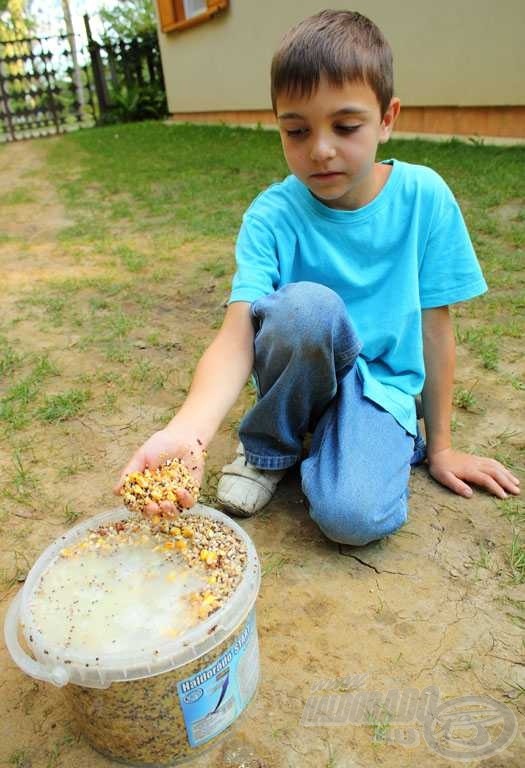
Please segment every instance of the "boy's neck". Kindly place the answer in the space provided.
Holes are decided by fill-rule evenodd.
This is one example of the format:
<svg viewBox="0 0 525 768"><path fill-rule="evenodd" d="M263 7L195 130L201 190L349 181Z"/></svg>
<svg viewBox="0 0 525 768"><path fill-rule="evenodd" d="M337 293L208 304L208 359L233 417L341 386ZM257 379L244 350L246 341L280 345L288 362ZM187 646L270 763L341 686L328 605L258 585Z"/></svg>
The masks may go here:
<svg viewBox="0 0 525 768"><path fill-rule="evenodd" d="M373 171L367 180L367 184L356 188L353 192L349 192L345 197L338 200L324 200L314 195L320 202L328 207L340 210L357 210L367 205L375 199L385 186L392 171L392 165L389 163L379 163L375 162Z"/></svg>

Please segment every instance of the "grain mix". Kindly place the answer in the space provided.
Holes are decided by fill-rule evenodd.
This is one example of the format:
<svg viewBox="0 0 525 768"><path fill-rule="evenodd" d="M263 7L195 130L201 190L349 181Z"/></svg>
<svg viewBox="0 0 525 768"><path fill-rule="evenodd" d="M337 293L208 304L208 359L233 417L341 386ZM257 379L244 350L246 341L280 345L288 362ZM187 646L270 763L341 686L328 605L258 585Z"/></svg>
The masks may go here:
<svg viewBox="0 0 525 768"><path fill-rule="evenodd" d="M124 503L131 511L144 513L148 504L153 503L159 505L163 502L170 502L181 512L183 508L177 496L177 489L186 489L195 503L198 499L199 489L189 469L181 459L173 458L165 461L163 465L151 469L145 468L143 472L132 472L125 477L121 491ZM203 450L202 455L206 455Z"/></svg>
<svg viewBox="0 0 525 768"><path fill-rule="evenodd" d="M178 684L211 664L243 635L248 619L231 635L205 655L177 669L150 678L114 683L107 689L99 689L68 685L66 691L71 709L78 728L96 750L111 758L142 766L166 766L199 754L209 748L217 738L209 740L199 746L191 746L188 738L183 711L177 691Z"/></svg>
<svg viewBox="0 0 525 768"><path fill-rule="evenodd" d="M210 740L199 746L190 746L177 687L178 683L189 678L213 662L246 632L247 619L232 634L203 656L176 669L146 678L113 683L109 688L101 689L70 684L66 688L66 694L79 729L95 749L113 758L141 765L165 765L199 753L210 746ZM189 569L194 569L206 577L206 587L188 596L194 608L195 624L211 615L225 603L241 581L247 558L246 546L231 528L220 521L185 511L175 518L156 516L148 520L140 516L133 516L98 527L73 545L64 548L59 555L64 558L82 557L83 552L95 550L102 557L116 548L133 547L135 543L150 540L153 547L167 558L183 559Z"/></svg>
<svg viewBox="0 0 525 768"><path fill-rule="evenodd" d="M210 644L204 644L205 654L173 669L155 674L155 652L146 667L152 670L151 676L136 679L115 681L106 689L70 683L65 689L78 728L95 749L114 759L144 766L164 766L194 755L210 747L222 730L233 721L233 696L230 697L230 709L218 726L215 720L225 687L217 704L198 721L196 730L182 700L194 702L201 693L201 678L224 668L234 652L243 671L239 676L237 710L241 711L254 693L258 671L258 655L254 608L226 637L223 630L218 644L209 651ZM176 489L185 488L196 502L199 489L182 461L173 459L156 469L132 473L125 478L122 490L123 501L132 512L129 516L102 524L60 551L60 561L76 559L72 566L84 566L89 560L97 573L104 564L99 558L118 555L119 560L131 549L135 558L142 552L155 553L154 562L175 582L181 574L191 572L200 588L183 594L183 605L192 609L183 611L184 626L173 632L175 659L178 648L194 648L184 642L184 633L209 617L224 605L243 579L248 557L246 544L227 523L182 508L177 500ZM73 626L77 618L70 607L68 614L72 626L63 642L64 663L68 665L67 655L80 637ZM144 514L150 501L157 502L159 514L149 517ZM172 502L177 510L176 514L164 514L163 500ZM211 625L207 631L211 637L219 625ZM98 666L90 658L85 667Z"/></svg>

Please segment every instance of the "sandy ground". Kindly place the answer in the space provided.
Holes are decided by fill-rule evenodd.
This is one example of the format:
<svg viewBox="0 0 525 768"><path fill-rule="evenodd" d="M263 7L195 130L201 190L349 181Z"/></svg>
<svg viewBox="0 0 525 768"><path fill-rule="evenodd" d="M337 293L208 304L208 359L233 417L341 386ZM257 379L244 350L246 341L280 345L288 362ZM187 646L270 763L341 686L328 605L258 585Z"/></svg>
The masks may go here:
<svg viewBox="0 0 525 768"><path fill-rule="evenodd" d="M261 680L257 696L238 723L210 751L193 762L194 768L328 768L432 766L465 765L517 768L525 763L524 702L515 686L524 685L523 624L515 616L525 597L523 586L512 581L508 560L513 527L491 498L479 491L467 502L437 486L422 467L412 473L410 521L397 535L363 548L342 548L326 540L309 518L295 473L290 473L265 512L242 524L256 544L265 571L256 610L261 654ZM24 509L2 501L2 567L7 579L17 565L13 553L22 551L30 562L67 526L52 503L65 490L86 517L115 505L109 490L115 474L143 433L129 427L149 412L130 401L118 414L73 421L57 433L51 429L38 435L32 447L35 465L43 480L42 504ZM0 230L11 238L0 245L0 265L4 288L0 295L0 311L6 324L17 312L16 300L42 279L97 271L97 264L82 265L61 253L56 234L69 222L51 183L38 175L43 161L38 142L8 146L0 155L0 194L31 175L34 201L0 211ZM71 717L60 690L23 675L2 646L0 693L0 765L22 768L107 768L116 764L94 752L71 727ZM490 448L489 436L523 429L523 394L504 384L496 371L485 371L464 349L459 350L458 381L480 380L475 391L482 413L459 413L458 445ZM430 685L437 689L437 714L396 723L396 697L392 692L374 720L372 704L358 722L323 723L311 724L316 702L325 697L335 704L357 692L378 692L384 699L389 691L414 689L422 704L428 699ZM57 333L45 339L24 321L12 327L13 338L27 334L29 349L45 344L64 362L74 341ZM51 462L74 454L79 444L91 467L68 480L57 481ZM224 427L211 448L209 466L216 471L233 452L235 441L231 428ZM494 713L490 723L471 725L457 712L491 705ZM178 331L206 338L213 333L190 313ZM0 619L22 583L15 583L1 589ZM11 447L4 443L0 463L4 476L11 463ZM18 578L23 582L25 565L19 559ZM494 754L494 745L503 732L502 749ZM244 407L241 401L232 415L238 419ZM453 700L471 696L467 703Z"/></svg>

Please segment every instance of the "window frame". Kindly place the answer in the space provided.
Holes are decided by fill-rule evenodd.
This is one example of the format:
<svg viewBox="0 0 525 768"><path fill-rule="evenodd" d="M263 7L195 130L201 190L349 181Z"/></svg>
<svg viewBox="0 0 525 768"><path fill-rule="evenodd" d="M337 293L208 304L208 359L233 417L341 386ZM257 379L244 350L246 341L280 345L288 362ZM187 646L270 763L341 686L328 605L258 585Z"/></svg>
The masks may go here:
<svg viewBox="0 0 525 768"><path fill-rule="evenodd" d="M183 0L157 0L157 5L161 30L164 32L182 31L194 27L210 20L219 13L227 9L229 5L229 0L207 0L207 8L204 12L190 18L186 18Z"/></svg>

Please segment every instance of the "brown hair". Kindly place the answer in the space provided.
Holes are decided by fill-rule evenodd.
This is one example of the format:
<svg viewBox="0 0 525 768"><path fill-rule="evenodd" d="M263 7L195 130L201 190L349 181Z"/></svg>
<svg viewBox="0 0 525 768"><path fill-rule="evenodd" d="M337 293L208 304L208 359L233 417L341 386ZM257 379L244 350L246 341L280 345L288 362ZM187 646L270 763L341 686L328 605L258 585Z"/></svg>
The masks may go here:
<svg viewBox="0 0 525 768"><path fill-rule="evenodd" d="M310 96L317 89L322 74L333 84L341 87L346 82L360 82L368 84L377 96L383 118L393 95L393 64L391 48L380 30L371 20L357 12L347 11L324 10L300 22L287 32L272 59L271 74L271 95L273 108L276 113L276 101L279 94L295 95L301 98Z"/></svg>

